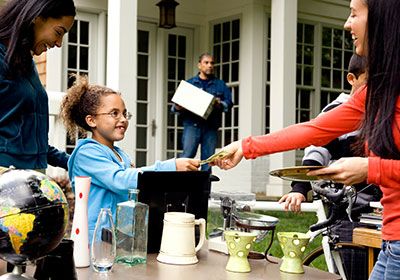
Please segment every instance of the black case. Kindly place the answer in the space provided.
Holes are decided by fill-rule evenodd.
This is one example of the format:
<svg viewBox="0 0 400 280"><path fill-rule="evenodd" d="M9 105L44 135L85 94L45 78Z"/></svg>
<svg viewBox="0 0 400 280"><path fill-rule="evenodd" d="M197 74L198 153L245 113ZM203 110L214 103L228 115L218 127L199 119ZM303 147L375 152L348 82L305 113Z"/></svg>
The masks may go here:
<svg viewBox="0 0 400 280"><path fill-rule="evenodd" d="M149 205L148 245L147 248L148 253L158 253L160 248L163 226L164 212L186 212L194 214L196 219L203 218L207 220L208 207L208 203L211 187L211 181L220 181L217 177L205 171L192 171L184 172L162 171L146 171L138 175L139 201ZM196 244L199 238L199 234L196 226Z"/></svg>

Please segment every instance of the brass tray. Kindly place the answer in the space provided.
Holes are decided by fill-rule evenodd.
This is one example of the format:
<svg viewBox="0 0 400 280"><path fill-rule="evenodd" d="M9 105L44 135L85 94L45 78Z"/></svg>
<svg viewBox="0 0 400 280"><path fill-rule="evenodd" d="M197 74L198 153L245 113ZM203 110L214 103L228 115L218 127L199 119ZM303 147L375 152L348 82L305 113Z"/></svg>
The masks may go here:
<svg viewBox="0 0 400 280"><path fill-rule="evenodd" d="M293 166L295 167L290 167L273 170L268 173L272 176L275 176L285 180L294 181L300 181L305 182L321 180L316 176L307 176L306 174L310 171L323 168L326 166Z"/></svg>

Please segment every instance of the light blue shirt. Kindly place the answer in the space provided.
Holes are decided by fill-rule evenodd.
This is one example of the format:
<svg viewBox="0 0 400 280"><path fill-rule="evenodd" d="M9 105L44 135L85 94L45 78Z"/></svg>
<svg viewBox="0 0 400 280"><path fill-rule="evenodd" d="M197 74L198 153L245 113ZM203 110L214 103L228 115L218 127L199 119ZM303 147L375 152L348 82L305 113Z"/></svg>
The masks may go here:
<svg viewBox="0 0 400 280"><path fill-rule="evenodd" d="M176 171L176 164L174 159L163 161L156 161L154 165L140 168L131 168L131 160L128 154L118 147L114 147L115 151L121 156L122 163L110 148L90 138L79 140L68 162L69 175L72 185L73 191L75 191L74 187L75 183L75 176L87 176L91 177L91 184L88 201L88 218L89 240L91 244L92 235L94 231L97 218L101 208L110 208L115 222L117 203L128 200L128 189L137 188L137 179L139 171Z"/></svg>

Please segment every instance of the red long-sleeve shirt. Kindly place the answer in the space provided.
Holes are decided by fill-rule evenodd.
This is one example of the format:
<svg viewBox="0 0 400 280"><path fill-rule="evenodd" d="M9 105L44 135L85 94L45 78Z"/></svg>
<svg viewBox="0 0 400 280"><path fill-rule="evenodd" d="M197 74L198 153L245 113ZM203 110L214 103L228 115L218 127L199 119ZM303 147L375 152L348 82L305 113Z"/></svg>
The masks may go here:
<svg viewBox="0 0 400 280"><path fill-rule="evenodd" d="M265 135L245 138L242 142L242 147L245 158L252 159L264 155L306 147L310 145L322 146L341 135L358 129L364 116L365 110L366 86L356 93L349 101L334 109L319 116L311 121L290 126L282 130ZM382 236L383 240L400 240L400 160L391 160L381 158L375 155L370 150L368 158L368 182L379 186L383 192L383 196L380 203L384 206ZM396 145L400 150L400 106L400 97L396 104L395 120L393 128L394 140Z"/></svg>

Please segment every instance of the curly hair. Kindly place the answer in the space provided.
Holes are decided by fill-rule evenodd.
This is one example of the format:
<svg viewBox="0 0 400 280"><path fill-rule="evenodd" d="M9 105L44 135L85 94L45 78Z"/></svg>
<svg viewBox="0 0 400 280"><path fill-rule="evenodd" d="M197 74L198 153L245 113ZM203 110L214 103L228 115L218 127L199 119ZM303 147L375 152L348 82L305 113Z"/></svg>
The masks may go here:
<svg viewBox="0 0 400 280"><path fill-rule="evenodd" d="M60 115L63 121L71 140L76 138L77 133L84 133L88 131L92 131L92 129L87 123L85 119L87 115L94 115L101 104L101 97L110 95L111 94L115 94L120 95L120 93L104 86L89 84L87 76L74 75L76 79L72 87L69 88L61 103Z"/></svg>

